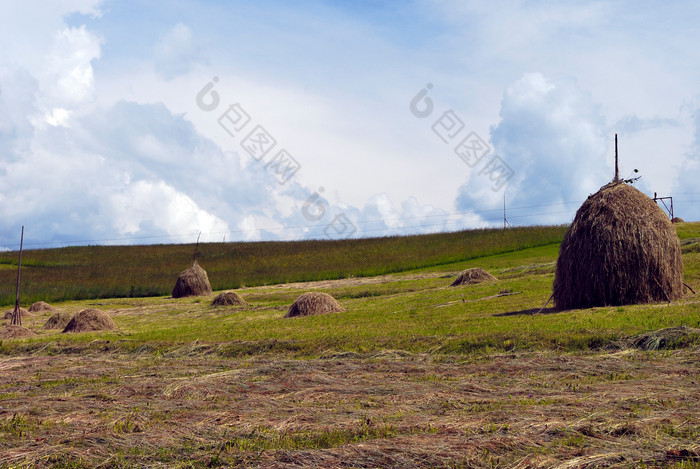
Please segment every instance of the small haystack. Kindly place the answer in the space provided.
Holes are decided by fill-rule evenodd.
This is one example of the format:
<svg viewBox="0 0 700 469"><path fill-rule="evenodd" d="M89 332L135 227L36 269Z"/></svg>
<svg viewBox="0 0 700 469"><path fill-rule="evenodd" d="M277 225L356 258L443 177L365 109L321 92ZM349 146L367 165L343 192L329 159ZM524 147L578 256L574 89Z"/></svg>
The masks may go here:
<svg viewBox="0 0 700 469"><path fill-rule="evenodd" d="M650 198L628 184L618 180L604 186L580 207L561 245L556 267L553 289L553 298L558 309L586 308L596 306L619 305L675 300L683 295L683 269L680 244L677 234L668 217Z"/></svg>
<svg viewBox="0 0 700 469"><path fill-rule="evenodd" d="M685 220L679 217L675 217L672 219L672 223L685 223Z"/></svg>
<svg viewBox="0 0 700 469"><path fill-rule="evenodd" d="M191 266L180 274L177 280L174 288L172 292L172 298L178 298L192 296L200 296L212 294L212 289L205 270L201 268L195 260Z"/></svg>
<svg viewBox="0 0 700 469"><path fill-rule="evenodd" d="M53 311L53 307L47 303L43 301L38 301L40 302L36 302L31 305L28 311L34 313L46 311Z"/></svg>
<svg viewBox="0 0 700 469"><path fill-rule="evenodd" d="M68 323L62 332L64 333L73 332L84 332L95 331L112 330L116 329L116 326L112 319L104 312L97 309L85 309L76 314Z"/></svg>
<svg viewBox="0 0 700 469"><path fill-rule="evenodd" d="M457 278L450 286L458 286L470 284L476 284L484 282L493 281L499 280L494 276L485 270L481 268L471 268L463 271L461 273Z"/></svg>
<svg viewBox="0 0 700 469"><path fill-rule="evenodd" d="M246 306L247 304L239 294L233 291L227 291L220 294L215 298L211 304L211 306Z"/></svg>
<svg viewBox="0 0 700 469"><path fill-rule="evenodd" d="M33 315L28 310L23 308L18 308L20 309L20 313L22 318L28 317L32 317ZM3 318L6 320L11 320L14 314L14 308L6 311Z"/></svg>
<svg viewBox="0 0 700 469"><path fill-rule="evenodd" d="M52 315L43 326L42 329L48 330L55 329L63 329L67 326L71 319L70 313L62 311L58 311L52 314Z"/></svg>
<svg viewBox="0 0 700 469"><path fill-rule="evenodd" d="M331 295L319 292L309 292L303 294L296 299L289 309L285 316L287 318L291 317L315 315L346 311Z"/></svg>
<svg viewBox="0 0 700 469"><path fill-rule="evenodd" d="M36 334L29 329L25 327L17 325L9 325L0 329L0 340L9 339L14 339L30 337L36 336Z"/></svg>

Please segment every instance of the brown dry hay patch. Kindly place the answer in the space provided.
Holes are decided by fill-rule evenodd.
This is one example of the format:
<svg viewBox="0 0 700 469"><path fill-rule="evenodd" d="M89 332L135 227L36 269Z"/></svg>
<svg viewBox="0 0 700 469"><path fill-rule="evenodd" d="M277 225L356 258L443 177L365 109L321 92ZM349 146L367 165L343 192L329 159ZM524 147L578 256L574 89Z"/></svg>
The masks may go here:
<svg viewBox="0 0 700 469"><path fill-rule="evenodd" d="M33 313L35 312L52 311L53 307L47 303L43 301L39 301L32 304L28 310L28 311Z"/></svg>
<svg viewBox="0 0 700 469"><path fill-rule="evenodd" d="M110 316L106 313L100 310L92 308L88 308L80 311L72 317L63 330L63 333L73 333L108 330L115 330L116 326Z"/></svg>
<svg viewBox="0 0 700 469"><path fill-rule="evenodd" d="M342 279L279 284L268 286L252 287L249 289L263 289L267 288L284 289L302 289L306 290L315 289L331 289L336 288L379 284L395 282L436 278L441 278L451 274L448 272L434 272L430 273L410 274L390 274L368 277L351 277ZM451 272L452 276L458 272Z"/></svg>
<svg viewBox="0 0 700 469"><path fill-rule="evenodd" d="M465 270L461 272L457 278L452 282L450 286L452 287L475 284L492 281L497 281L498 279L494 276L485 270L477 267L478 268L470 268Z"/></svg>
<svg viewBox="0 0 700 469"><path fill-rule="evenodd" d="M284 318L290 318L302 316L318 315L323 314L339 312L344 312L345 310L331 295L321 292L307 292L298 297L289 308Z"/></svg>
<svg viewBox="0 0 700 469"><path fill-rule="evenodd" d="M243 373L241 370L230 370L232 371L219 372L196 377L187 377L177 378L162 391L163 396L169 398L175 398L206 399L222 392L223 386L237 382Z"/></svg>
<svg viewBox="0 0 700 469"><path fill-rule="evenodd" d="M212 301L211 306L246 306L247 304L241 296L237 292L233 291L225 291L216 296L214 300Z"/></svg>
<svg viewBox="0 0 700 469"><path fill-rule="evenodd" d="M700 393L696 390L700 374L700 348L660 353L633 351L626 354L560 355L553 353L501 354L469 361L440 361L431 357L386 353L370 359L342 358L295 360L261 356L246 360L208 356L153 359L103 355L88 357L27 357L15 368L16 361L0 360L0 366L10 362L13 373L0 373L0 391L19 395L3 400L0 422L8 422L16 412L27 420L27 434L21 437L5 434L0 442L0 465L40 464L50 456L64 453L82 458L85 466L108 465L118 456L135 466L190 464L205 466L218 453L223 466L272 467L418 467L435 466L582 467L593 464L662 465L674 458L693 457L693 430L700 419ZM332 432L347 436L328 447L295 447L295 443ZM208 388L211 398L197 399L186 391L189 384L195 393ZM43 426L38 421L59 422L63 418L66 424Z"/></svg>
<svg viewBox="0 0 700 469"><path fill-rule="evenodd" d="M578 210L574 219L561 244L556 266L553 293L554 302L559 309L575 309L596 306L619 305L678 300L683 296L683 264L679 239L675 229L662 209L651 199L630 185L617 180L604 186L597 192L589 197Z"/></svg>
<svg viewBox="0 0 700 469"><path fill-rule="evenodd" d="M23 318L30 318L34 316L34 315L27 310L27 309L19 307L22 319ZM14 314L14 308L6 311L5 312L3 318L6 320L11 320Z"/></svg>
<svg viewBox="0 0 700 469"><path fill-rule="evenodd" d="M172 291L172 298L180 298L194 296L204 296L212 293L212 289L206 272L195 260L191 266L185 270L181 272Z"/></svg>
<svg viewBox="0 0 700 469"><path fill-rule="evenodd" d="M38 335L32 331L24 326L14 325L8 325L0 329L0 339L20 339L24 338L33 337Z"/></svg>
<svg viewBox="0 0 700 469"><path fill-rule="evenodd" d="M50 317L42 327L42 329L49 330L54 329L58 329L63 330L70 321L72 317L70 313L63 311L55 311Z"/></svg>

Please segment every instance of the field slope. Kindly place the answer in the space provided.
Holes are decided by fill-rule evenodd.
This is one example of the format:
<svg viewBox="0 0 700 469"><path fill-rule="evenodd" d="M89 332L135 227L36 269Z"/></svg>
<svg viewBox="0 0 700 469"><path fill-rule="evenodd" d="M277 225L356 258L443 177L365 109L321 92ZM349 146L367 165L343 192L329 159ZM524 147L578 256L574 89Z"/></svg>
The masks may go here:
<svg viewBox="0 0 700 469"><path fill-rule="evenodd" d="M248 286L385 274L434 265L438 265L561 242L566 228L559 227L528 227L505 230L489 229L412 236L330 241L222 243L201 244L199 248L198 261L208 273L213 288L218 290ZM192 263L194 245L154 245L150 246L90 246L40 250L28 250L24 252L21 291L24 302L123 297L162 296L171 292L178 274ZM18 259L17 252L0 253L0 305L14 304L16 271Z"/></svg>
<svg viewBox="0 0 700 469"><path fill-rule="evenodd" d="M248 279L256 264L235 251L245 273L237 290L247 306L212 307L212 297L173 299L167 295L174 277L163 275L163 296L101 298L101 273L75 275L67 265L86 270L96 252L124 261L130 248L74 248L31 253L37 271L48 272L56 262L95 295L88 299L53 302L53 307L71 314L88 307L101 309L114 318L118 331L69 334L41 328L52 312L37 313L24 321L37 337L0 342L0 467L394 467L567 467L700 467L700 299L689 292L678 302L564 311L541 307L549 297L562 228L522 229L522 240L507 237L504 232L470 232L423 238L388 238L361 243L272 245L258 243L257 248L274 249L282 261L255 280ZM284 319L289 304L304 291L322 291L333 295L347 309L344 313ZM700 224L684 224L676 228L683 241L684 281L700 293ZM180 252L173 275L190 261L192 246L135 247L129 261L144 267L144 256ZM461 269L479 266L496 275L497 281L459 287L448 287ZM222 245L205 245L202 261L213 281L230 261ZM335 253L359 254L345 271ZM395 264L386 271L369 255L372 251ZM301 261L314 275L299 278ZM114 289L129 285L115 277ZM443 255L426 240L446 249ZM214 288L230 288L228 281Z"/></svg>

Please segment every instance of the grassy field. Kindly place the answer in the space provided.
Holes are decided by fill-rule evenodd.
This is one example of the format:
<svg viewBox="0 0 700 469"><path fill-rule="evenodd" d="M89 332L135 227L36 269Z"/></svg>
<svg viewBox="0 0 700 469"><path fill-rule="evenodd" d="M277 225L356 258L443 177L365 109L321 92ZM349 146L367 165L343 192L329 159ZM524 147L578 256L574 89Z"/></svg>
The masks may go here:
<svg viewBox="0 0 700 469"><path fill-rule="evenodd" d="M372 276L449 263L531 247L555 244L562 240L566 228L560 227L529 227L506 230L488 229L414 236L332 241L225 243L201 244L199 250L198 261L208 272L213 288L217 290L269 284L364 276ZM157 245L153 246L94 246L24 251L21 290L25 302L124 297L160 296L170 294L178 276L192 261L195 245ZM0 305L14 305L18 254L14 252L0 253Z"/></svg>
<svg viewBox="0 0 700 469"><path fill-rule="evenodd" d="M70 313L92 306L108 312L120 329L115 332L68 334L40 329L50 312L24 319L37 337L0 342L0 467L678 467L700 467L700 299L689 293L679 302L567 311L540 310L550 295L558 244L543 240L544 227L525 232L531 239L475 242L442 259L427 244L425 260L414 243L388 272L356 260L354 275L320 275L336 261L307 259L308 265L319 267L314 278L294 283L258 282L237 290L249 304L244 307L211 307L211 297L173 299L166 296L143 298L97 298L53 304ZM305 290L330 292L346 308L346 312L314 317L283 319L288 305ZM685 282L700 293L700 224L682 224L677 229L683 241ZM499 281L455 288L448 286L462 268L486 267ZM391 238L371 242L410 246L414 239ZM664 335L656 331L680 326L691 328ZM190 247L182 247L184 265ZM300 243L284 253L303 249Z"/></svg>

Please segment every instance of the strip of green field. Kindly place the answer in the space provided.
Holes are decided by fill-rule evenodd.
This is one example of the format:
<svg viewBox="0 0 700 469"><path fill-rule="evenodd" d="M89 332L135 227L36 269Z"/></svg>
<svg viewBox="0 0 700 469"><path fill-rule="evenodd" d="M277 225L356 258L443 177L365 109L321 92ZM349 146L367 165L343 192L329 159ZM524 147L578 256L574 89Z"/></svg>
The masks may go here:
<svg viewBox="0 0 700 469"><path fill-rule="evenodd" d="M216 290L294 282L372 276L436 266L540 246L560 244L566 230L564 226L516 228L507 230L489 229L411 236L333 241L214 243L200 245L198 261L208 273L212 287ZM121 246L89 246L25 251L23 258L21 293L22 305L41 300L50 302L101 298L163 296L170 293L179 273L191 264L194 244L181 245ZM0 305L14 304L17 252L0 253Z"/></svg>
<svg viewBox="0 0 700 469"><path fill-rule="evenodd" d="M117 352L178 355L207 354L229 357L273 353L298 357L319 357L338 353L371 354L389 350L399 350L412 353L430 353L463 355L525 350L581 351L622 347L630 337L643 332L679 326L700 328L700 302L690 292L678 302L558 311L551 308L539 311L551 293L558 246L549 245L375 278L242 288L238 290L248 304L237 307L212 307L210 297L174 299L168 297L86 300L56 304L57 308L73 313L87 307L109 311L120 332L72 334L41 330L41 326L51 313L46 312L27 319L26 324L40 335L24 342L7 342L0 344L0 353L8 354L41 351L48 354L109 350ZM288 307L301 293L312 290L323 291L333 295L347 311L341 313L299 318L283 318ZM498 281L455 287L448 286L462 268L484 267L497 277ZM683 254L685 279L696 291L700 290L700 253ZM697 344L697 335L689 341Z"/></svg>

